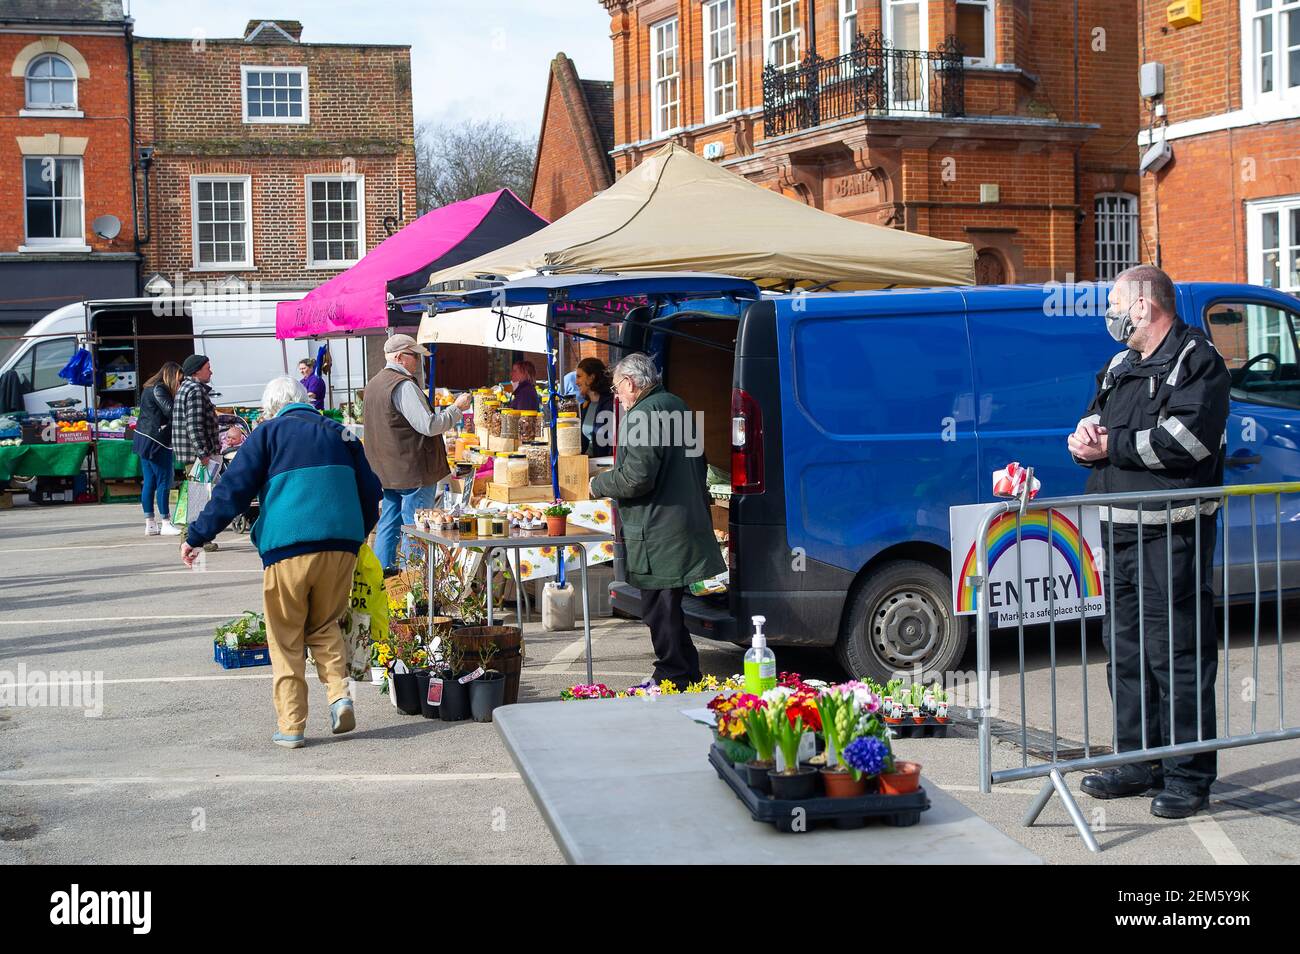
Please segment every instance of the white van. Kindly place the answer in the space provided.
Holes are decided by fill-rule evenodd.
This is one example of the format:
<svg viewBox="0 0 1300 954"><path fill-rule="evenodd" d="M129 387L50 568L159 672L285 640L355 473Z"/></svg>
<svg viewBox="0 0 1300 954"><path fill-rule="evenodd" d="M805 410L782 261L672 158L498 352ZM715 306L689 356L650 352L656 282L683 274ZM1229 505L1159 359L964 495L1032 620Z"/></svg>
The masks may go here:
<svg viewBox="0 0 1300 954"><path fill-rule="evenodd" d="M36 322L0 368L0 374L15 371L27 413L47 413L54 407L83 407L92 399L99 407L138 404L141 384L167 360L182 362L190 353L203 353L211 359L214 400L218 406L258 406L266 381L285 373L298 378L297 361L314 357L322 342L303 340L280 341L275 338L275 308L279 302L301 298L304 292L278 295L232 295L104 300L67 304ZM329 341L332 371L323 377L327 384L326 408L341 406L366 382L365 338ZM94 342L96 378L93 388L71 384L57 375L87 339Z"/></svg>

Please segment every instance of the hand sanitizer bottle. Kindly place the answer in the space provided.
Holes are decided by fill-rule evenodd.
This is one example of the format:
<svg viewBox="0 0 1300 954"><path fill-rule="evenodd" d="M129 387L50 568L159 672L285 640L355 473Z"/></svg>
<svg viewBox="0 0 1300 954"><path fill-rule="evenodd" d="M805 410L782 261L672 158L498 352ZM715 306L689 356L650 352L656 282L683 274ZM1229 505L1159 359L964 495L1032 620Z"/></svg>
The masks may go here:
<svg viewBox="0 0 1300 954"><path fill-rule="evenodd" d="M754 632L751 648L744 655L744 688L747 693L758 695L776 686L776 662L774 653L768 648L762 629L766 618L758 614L752 617Z"/></svg>

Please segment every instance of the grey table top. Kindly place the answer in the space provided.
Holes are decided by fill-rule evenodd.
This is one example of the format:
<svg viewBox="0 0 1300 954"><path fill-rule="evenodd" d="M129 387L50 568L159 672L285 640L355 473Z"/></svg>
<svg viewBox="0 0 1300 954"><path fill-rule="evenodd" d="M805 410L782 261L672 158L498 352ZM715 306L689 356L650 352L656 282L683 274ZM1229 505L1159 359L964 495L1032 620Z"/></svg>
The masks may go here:
<svg viewBox="0 0 1300 954"><path fill-rule="evenodd" d="M463 535L456 531L423 531L412 525L403 525L402 532L412 538L447 546L463 548L532 548L609 542L615 539L611 533L582 529L575 533L572 529L565 536L549 536L543 532L522 532L514 530L506 537Z"/></svg>
<svg viewBox="0 0 1300 954"><path fill-rule="evenodd" d="M493 718L532 796L569 863L876 863L893 855L923 858L926 864L1035 864L1041 860L922 777L931 805L917 825L898 829L875 822L860 830L813 829L802 833L778 833L772 825L756 822L706 759L712 734L680 711L706 705L712 693L660 697L521 704L496 709Z"/></svg>

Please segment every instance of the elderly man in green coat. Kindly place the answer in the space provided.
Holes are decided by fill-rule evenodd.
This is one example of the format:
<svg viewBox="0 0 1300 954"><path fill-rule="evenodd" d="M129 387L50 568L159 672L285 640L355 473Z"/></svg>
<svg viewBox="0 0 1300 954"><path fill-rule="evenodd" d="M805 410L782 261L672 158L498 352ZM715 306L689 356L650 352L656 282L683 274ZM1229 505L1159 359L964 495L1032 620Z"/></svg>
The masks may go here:
<svg viewBox="0 0 1300 954"><path fill-rule="evenodd" d="M685 402L662 388L657 370L650 356L639 352L626 357L613 369L614 394L626 411L620 424L615 468L591 479L592 496L613 498L618 506L626 552L628 582L642 590L642 617L648 626L656 658L654 681L671 680L680 688L701 678L699 659L682 614L682 596L687 585L719 574L726 568L712 529L707 490L702 428Z"/></svg>

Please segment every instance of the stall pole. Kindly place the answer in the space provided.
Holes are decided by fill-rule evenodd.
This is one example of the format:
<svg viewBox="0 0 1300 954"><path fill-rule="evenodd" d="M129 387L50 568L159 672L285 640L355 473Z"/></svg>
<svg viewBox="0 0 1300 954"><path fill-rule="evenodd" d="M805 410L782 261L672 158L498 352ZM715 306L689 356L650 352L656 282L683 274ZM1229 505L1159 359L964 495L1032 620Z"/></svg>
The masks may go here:
<svg viewBox="0 0 1300 954"><path fill-rule="evenodd" d="M561 497L558 482L557 420L558 398L556 383L556 339L553 326L554 307L548 304L546 335L549 404L550 430L550 448L553 498L557 500ZM557 547L557 584L563 588L566 580L564 547Z"/></svg>
<svg viewBox="0 0 1300 954"><path fill-rule="evenodd" d="M287 339L281 339L282 349L282 361L284 373L287 375L289 374L289 369L287 353Z"/></svg>

